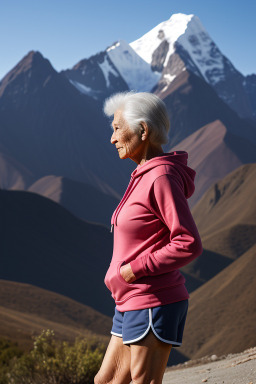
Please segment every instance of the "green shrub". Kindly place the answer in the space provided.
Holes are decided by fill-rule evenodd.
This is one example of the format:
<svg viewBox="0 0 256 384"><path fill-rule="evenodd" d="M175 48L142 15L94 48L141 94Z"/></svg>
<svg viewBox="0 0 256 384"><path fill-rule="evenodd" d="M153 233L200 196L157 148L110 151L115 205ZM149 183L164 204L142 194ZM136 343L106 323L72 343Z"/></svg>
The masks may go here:
<svg viewBox="0 0 256 384"><path fill-rule="evenodd" d="M11 360L15 357L20 357L23 353L21 349L18 347L17 343L12 342L8 340L2 339L0 339L0 384L6 384L8 383L6 375L8 371Z"/></svg>
<svg viewBox="0 0 256 384"><path fill-rule="evenodd" d="M94 339L85 339L77 338L73 344L57 341L52 330L43 330L42 334L35 338L33 350L23 356L13 359L9 367L9 371L7 374L8 380L8 384L82 384L89 384L93 383L93 379L99 368L105 351L105 346L100 344Z"/></svg>

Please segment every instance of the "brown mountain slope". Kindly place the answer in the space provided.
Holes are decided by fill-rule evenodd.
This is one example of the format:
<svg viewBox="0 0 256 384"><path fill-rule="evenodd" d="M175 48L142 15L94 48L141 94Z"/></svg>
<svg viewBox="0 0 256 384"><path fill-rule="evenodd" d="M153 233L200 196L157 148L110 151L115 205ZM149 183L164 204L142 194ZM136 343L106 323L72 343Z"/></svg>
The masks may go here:
<svg viewBox="0 0 256 384"><path fill-rule="evenodd" d="M6 337L14 341L18 341L22 347L26 347L31 346L31 335L38 334L44 329L49 328L54 330L58 338L65 340L73 340L76 336L81 335L85 336L95 334L104 341L107 341L111 327L112 322L110 318L102 314L87 306L62 295L28 284L19 283L10 281L0 280L0 337Z"/></svg>
<svg viewBox="0 0 256 384"><path fill-rule="evenodd" d="M43 330L49 329L53 330L58 339L65 341L73 342L75 338L79 336L86 337L96 337L96 339L106 343L108 339L107 336L99 336L85 329L69 326L65 324L61 324L56 321L51 321L40 317L36 315L33 315L17 311L0 306L0 338L10 340L18 343L19 347L24 350L31 350L33 343L33 337L40 335Z"/></svg>
<svg viewBox="0 0 256 384"><path fill-rule="evenodd" d="M76 216L88 221L103 223L109 227L112 214L118 204L119 200L114 197L102 192L90 185L59 176L49 175L38 180L28 188L28 191L32 191L49 198L62 205Z"/></svg>
<svg viewBox="0 0 256 384"><path fill-rule="evenodd" d="M23 165L7 154L5 149L0 145L0 189L15 189L22 190L27 188L30 184L34 182L35 178L31 172L26 169Z"/></svg>
<svg viewBox="0 0 256 384"><path fill-rule="evenodd" d="M237 136L229 132L224 124L221 121L217 120L202 127L175 146L169 151L180 150L186 150L188 153L188 165L197 171L195 180L196 188L194 193L188 201L190 208L194 206L208 189L216 182L224 177L229 173L243 164L256 162L256 146L246 139Z"/></svg>
<svg viewBox="0 0 256 384"><path fill-rule="evenodd" d="M255 197L256 175L256 163L244 164L210 187L199 202L193 208L193 214L196 218L200 233L204 241L208 240L215 234L224 229L234 225L256 225L256 206ZM233 258L233 251L226 254Z"/></svg>
<svg viewBox="0 0 256 384"><path fill-rule="evenodd" d="M184 334L184 343L180 351L190 358L198 358L210 354L222 355L223 354L240 352L247 348L252 347L256 345L256 299L255 295L256 289L256 244L248 250L248 251L213 278L191 294L189 310L187 321Z"/></svg>
<svg viewBox="0 0 256 384"><path fill-rule="evenodd" d="M204 250L202 255L183 268L182 271L194 277L200 278L207 281L247 251L255 244L256 234L256 202L255 197L256 175L256 163L243 165L235 170L209 188L202 198L192 210L192 213L198 228L202 241Z"/></svg>
<svg viewBox="0 0 256 384"><path fill-rule="evenodd" d="M26 349L30 349L32 345L32 336L40 334L43 329L53 329L57 338L61 340L72 341L78 336L89 337L93 336L98 340L107 344L110 337L110 332L112 325L112 318L105 316L89 307L66 297L47 290L36 287L32 285L0 280L0 338L7 338L18 343L21 348ZM168 365L178 364L187 360L179 351L173 349Z"/></svg>

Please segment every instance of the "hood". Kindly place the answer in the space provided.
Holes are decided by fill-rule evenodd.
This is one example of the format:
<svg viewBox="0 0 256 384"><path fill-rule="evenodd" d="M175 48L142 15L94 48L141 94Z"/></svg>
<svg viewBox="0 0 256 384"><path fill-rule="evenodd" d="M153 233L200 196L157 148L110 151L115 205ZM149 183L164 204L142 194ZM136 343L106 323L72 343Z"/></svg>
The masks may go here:
<svg viewBox="0 0 256 384"><path fill-rule="evenodd" d="M136 169L131 173L132 178L136 178L144 174L154 168L161 165L171 165L178 172L182 179L184 187L184 194L187 199L194 193L195 187L194 181L196 173L197 172L188 166L187 167L188 153L185 151L175 151L168 153L164 153L147 161L143 165L138 165Z"/></svg>
<svg viewBox="0 0 256 384"><path fill-rule="evenodd" d="M183 190L186 198L189 198L194 192L195 188L194 181L196 173L193 169L187 166L188 153L185 151L176 151L168 153L164 153L147 161L143 165L138 165L136 169L131 173L131 179L128 186L126 191L122 199L113 214L111 220L111 233L115 222L117 226L117 217L125 202L136 186L139 182L143 174L158 166L165 165L171 165L174 169L174 175L179 174L182 180L183 184Z"/></svg>

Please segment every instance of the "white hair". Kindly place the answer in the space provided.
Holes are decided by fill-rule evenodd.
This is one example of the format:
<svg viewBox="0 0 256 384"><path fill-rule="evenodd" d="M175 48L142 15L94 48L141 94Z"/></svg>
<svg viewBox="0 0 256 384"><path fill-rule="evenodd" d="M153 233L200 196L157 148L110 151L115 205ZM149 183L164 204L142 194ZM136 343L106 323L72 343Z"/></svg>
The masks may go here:
<svg viewBox="0 0 256 384"><path fill-rule="evenodd" d="M164 102L157 96L151 93L143 92L137 93L133 91L123 92L115 94L105 100L103 110L106 115L110 117L118 110L122 110L124 118L132 130L135 132L139 131L141 122L145 122L148 126L150 135L149 136L151 144L164 144L168 142L168 132L170 128L170 124L168 114Z"/></svg>

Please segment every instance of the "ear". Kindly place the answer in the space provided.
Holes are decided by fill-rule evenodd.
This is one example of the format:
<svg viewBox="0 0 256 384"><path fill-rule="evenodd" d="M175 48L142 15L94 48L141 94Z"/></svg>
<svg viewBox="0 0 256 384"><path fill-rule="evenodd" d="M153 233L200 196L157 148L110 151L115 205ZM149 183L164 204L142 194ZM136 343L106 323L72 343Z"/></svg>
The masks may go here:
<svg viewBox="0 0 256 384"><path fill-rule="evenodd" d="M140 124L141 126L141 138L144 142L149 136L149 129L147 123L142 121Z"/></svg>

